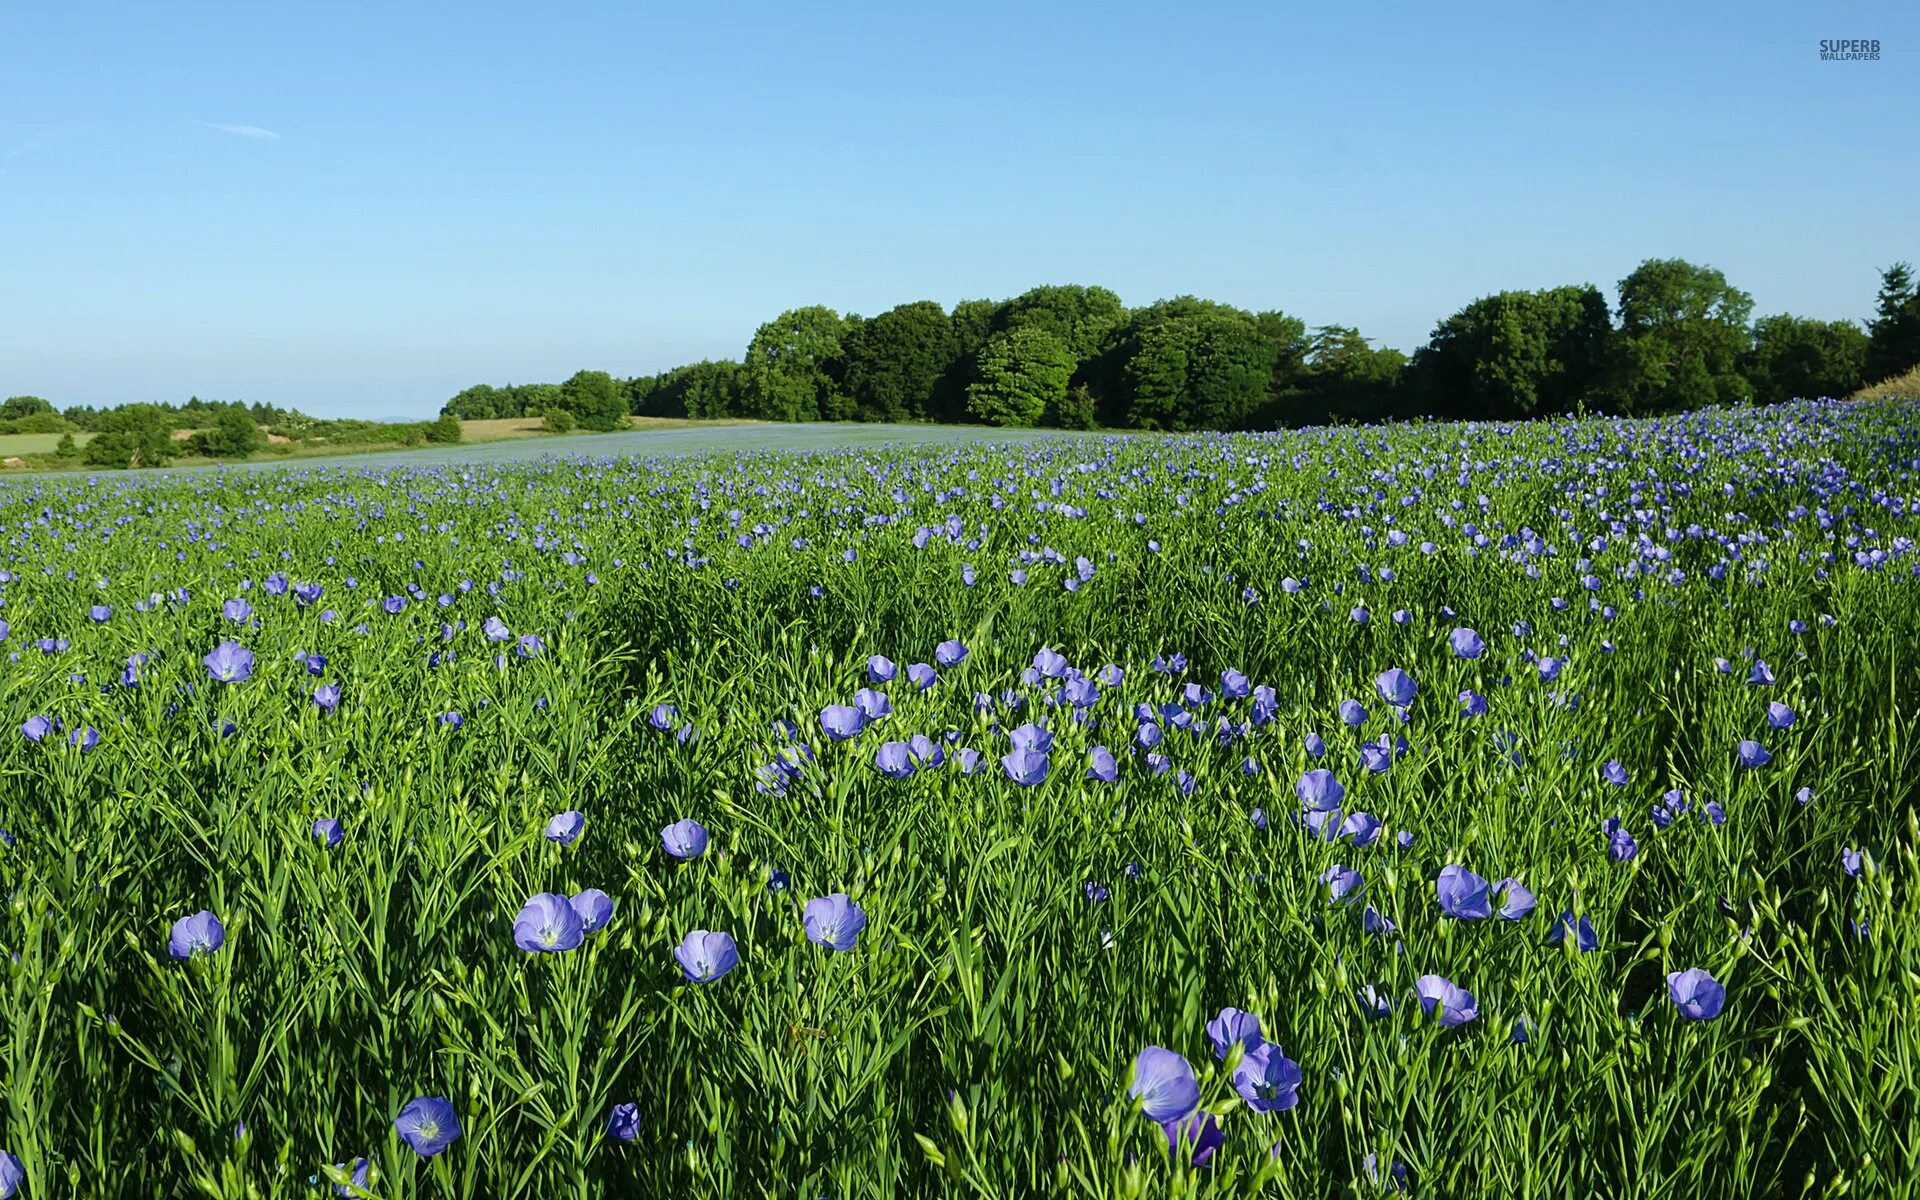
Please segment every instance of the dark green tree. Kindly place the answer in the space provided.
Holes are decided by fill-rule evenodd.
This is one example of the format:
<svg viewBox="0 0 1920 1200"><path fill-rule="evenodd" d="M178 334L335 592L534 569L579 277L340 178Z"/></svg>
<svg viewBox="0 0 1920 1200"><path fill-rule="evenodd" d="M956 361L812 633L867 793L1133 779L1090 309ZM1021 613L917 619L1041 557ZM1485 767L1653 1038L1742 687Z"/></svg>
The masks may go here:
<svg viewBox="0 0 1920 1200"><path fill-rule="evenodd" d="M1752 393L1739 368L1750 346L1752 297L1729 284L1721 271L1675 259L1647 260L1619 284L1620 331L1616 343L1616 391L1626 412L1642 414L1748 401Z"/></svg>
<svg viewBox="0 0 1920 1200"><path fill-rule="evenodd" d="M8 398L0 406L0 419L9 420L17 420L41 414L50 414L55 412L54 405L41 397L29 395L19 395Z"/></svg>
<svg viewBox="0 0 1920 1200"><path fill-rule="evenodd" d="M993 335L1001 306L999 302L981 299L962 301L956 304L949 317L953 338L955 360L936 387L931 418L946 423L960 423L971 419L967 403L968 391L975 379L979 353Z"/></svg>
<svg viewBox="0 0 1920 1200"><path fill-rule="evenodd" d="M220 410L211 426L196 437L199 451L209 457L224 458L244 458L266 446L266 437L255 424L251 412L241 405Z"/></svg>
<svg viewBox="0 0 1920 1200"><path fill-rule="evenodd" d="M650 409L653 399L653 395L660 383L660 376L637 376L626 380L621 385L624 393L627 412L633 416L654 415Z"/></svg>
<svg viewBox="0 0 1920 1200"><path fill-rule="evenodd" d="M958 340L946 311L932 301L920 301L899 306L863 322L844 337L842 347L845 391L852 401L857 419L871 421L926 420L936 415L936 393L942 381L958 362Z"/></svg>
<svg viewBox="0 0 1920 1200"><path fill-rule="evenodd" d="M95 423L100 433L84 447L82 460L85 464L122 468L163 466L180 452L180 444L172 441L173 415L167 410L150 403L136 403L98 413Z"/></svg>
<svg viewBox="0 0 1920 1200"><path fill-rule="evenodd" d="M992 336L978 356L976 379L968 391L968 411L977 419L988 424L1007 426L1037 426L1048 411L1057 408L1066 396L1074 365L1071 354L1052 333L1037 327L1023 327Z"/></svg>
<svg viewBox="0 0 1920 1200"><path fill-rule="evenodd" d="M516 411L503 411L514 406L511 389L501 389L488 384L477 384L458 393L444 404L441 411L462 419L490 419L523 415Z"/></svg>
<svg viewBox="0 0 1920 1200"><path fill-rule="evenodd" d="M1817 320L1785 315L1763 317L1753 325L1753 345L1742 366L1757 402L1765 404L1778 403L1797 398L1838 398L1850 395L1862 385L1870 338L1855 322Z"/></svg>
<svg viewBox="0 0 1920 1200"><path fill-rule="evenodd" d="M1875 319L1869 324L1870 344L1864 367L1865 381L1873 383L1900 375L1920 363L1920 296L1909 264L1899 261L1883 272Z"/></svg>
<svg viewBox="0 0 1920 1200"><path fill-rule="evenodd" d="M599 431L614 430L624 426L627 409L625 392L606 371L580 370L561 385L558 406L571 411L582 428Z"/></svg>
<svg viewBox="0 0 1920 1200"><path fill-rule="evenodd" d="M1430 414L1473 419L1506 419L1567 412L1598 401L1605 387L1613 333L1608 305L1599 289L1584 284L1537 291L1508 291L1475 300L1437 325L1428 344L1415 353L1408 383Z"/></svg>
<svg viewBox="0 0 1920 1200"><path fill-rule="evenodd" d="M423 433L427 441L439 444L457 444L463 440L464 432L460 419L452 414L443 412L435 421L427 423Z"/></svg>
<svg viewBox="0 0 1920 1200"><path fill-rule="evenodd" d="M1278 350L1248 313L1201 311L1146 325L1133 340L1134 350L1124 373L1130 394L1129 421L1134 427L1175 431L1239 428L1266 402Z"/></svg>

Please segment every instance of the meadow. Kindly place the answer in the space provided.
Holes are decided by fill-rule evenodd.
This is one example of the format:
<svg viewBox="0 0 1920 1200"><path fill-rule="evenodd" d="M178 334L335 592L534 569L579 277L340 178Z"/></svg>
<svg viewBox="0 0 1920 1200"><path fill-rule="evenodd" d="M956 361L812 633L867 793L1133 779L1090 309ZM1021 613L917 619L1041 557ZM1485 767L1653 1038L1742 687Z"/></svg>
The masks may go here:
<svg viewBox="0 0 1920 1200"><path fill-rule="evenodd" d="M1321 1197L1770 1197L1920 1195L1920 825L1920 405L1798 403L1664 418L774 449L764 428L738 427L724 451L496 459L458 447L386 463L0 480L1 774L0 1197Z"/></svg>

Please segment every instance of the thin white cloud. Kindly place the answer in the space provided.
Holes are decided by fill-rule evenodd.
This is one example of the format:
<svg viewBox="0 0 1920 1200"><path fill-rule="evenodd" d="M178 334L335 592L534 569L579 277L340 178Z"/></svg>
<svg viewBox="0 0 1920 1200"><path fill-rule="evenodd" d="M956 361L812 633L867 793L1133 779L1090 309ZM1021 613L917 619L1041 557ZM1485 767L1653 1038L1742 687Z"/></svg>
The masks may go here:
<svg viewBox="0 0 1920 1200"><path fill-rule="evenodd" d="M250 125L242 125L202 122L207 128L243 137L259 140L279 140L282 136L274 131L261 127Z"/></svg>

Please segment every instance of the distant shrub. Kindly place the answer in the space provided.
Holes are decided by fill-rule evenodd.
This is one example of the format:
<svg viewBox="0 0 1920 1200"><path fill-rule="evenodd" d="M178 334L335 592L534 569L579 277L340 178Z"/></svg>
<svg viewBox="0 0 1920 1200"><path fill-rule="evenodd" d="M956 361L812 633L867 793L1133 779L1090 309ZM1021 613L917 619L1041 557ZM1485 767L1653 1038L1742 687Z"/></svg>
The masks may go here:
<svg viewBox="0 0 1920 1200"><path fill-rule="evenodd" d="M463 437L463 429L460 418L450 413L444 413L432 422L423 423L421 432L426 441L441 444L455 444L461 442Z"/></svg>
<svg viewBox="0 0 1920 1200"><path fill-rule="evenodd" d="M547 409L543 417L543 427L547 432L561 434L572 432L576 427L576 420L573 413L565 409L556 407Z"/></svg>

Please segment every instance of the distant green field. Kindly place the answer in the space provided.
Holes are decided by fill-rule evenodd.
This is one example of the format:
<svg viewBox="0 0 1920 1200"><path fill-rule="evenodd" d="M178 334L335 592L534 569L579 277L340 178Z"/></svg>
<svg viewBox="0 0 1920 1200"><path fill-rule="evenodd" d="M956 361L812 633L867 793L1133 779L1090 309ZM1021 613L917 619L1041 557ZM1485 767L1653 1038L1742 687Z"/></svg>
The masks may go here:
<svg viewBox="0 0 1920 1200"><path fill-rule="evenodd" d="M56 433L39 434L0 434L0 457L13 456L22 456L53 453L63 435ZM83 445L95 435L89 433L74 434L77 445Z"/></svg>

